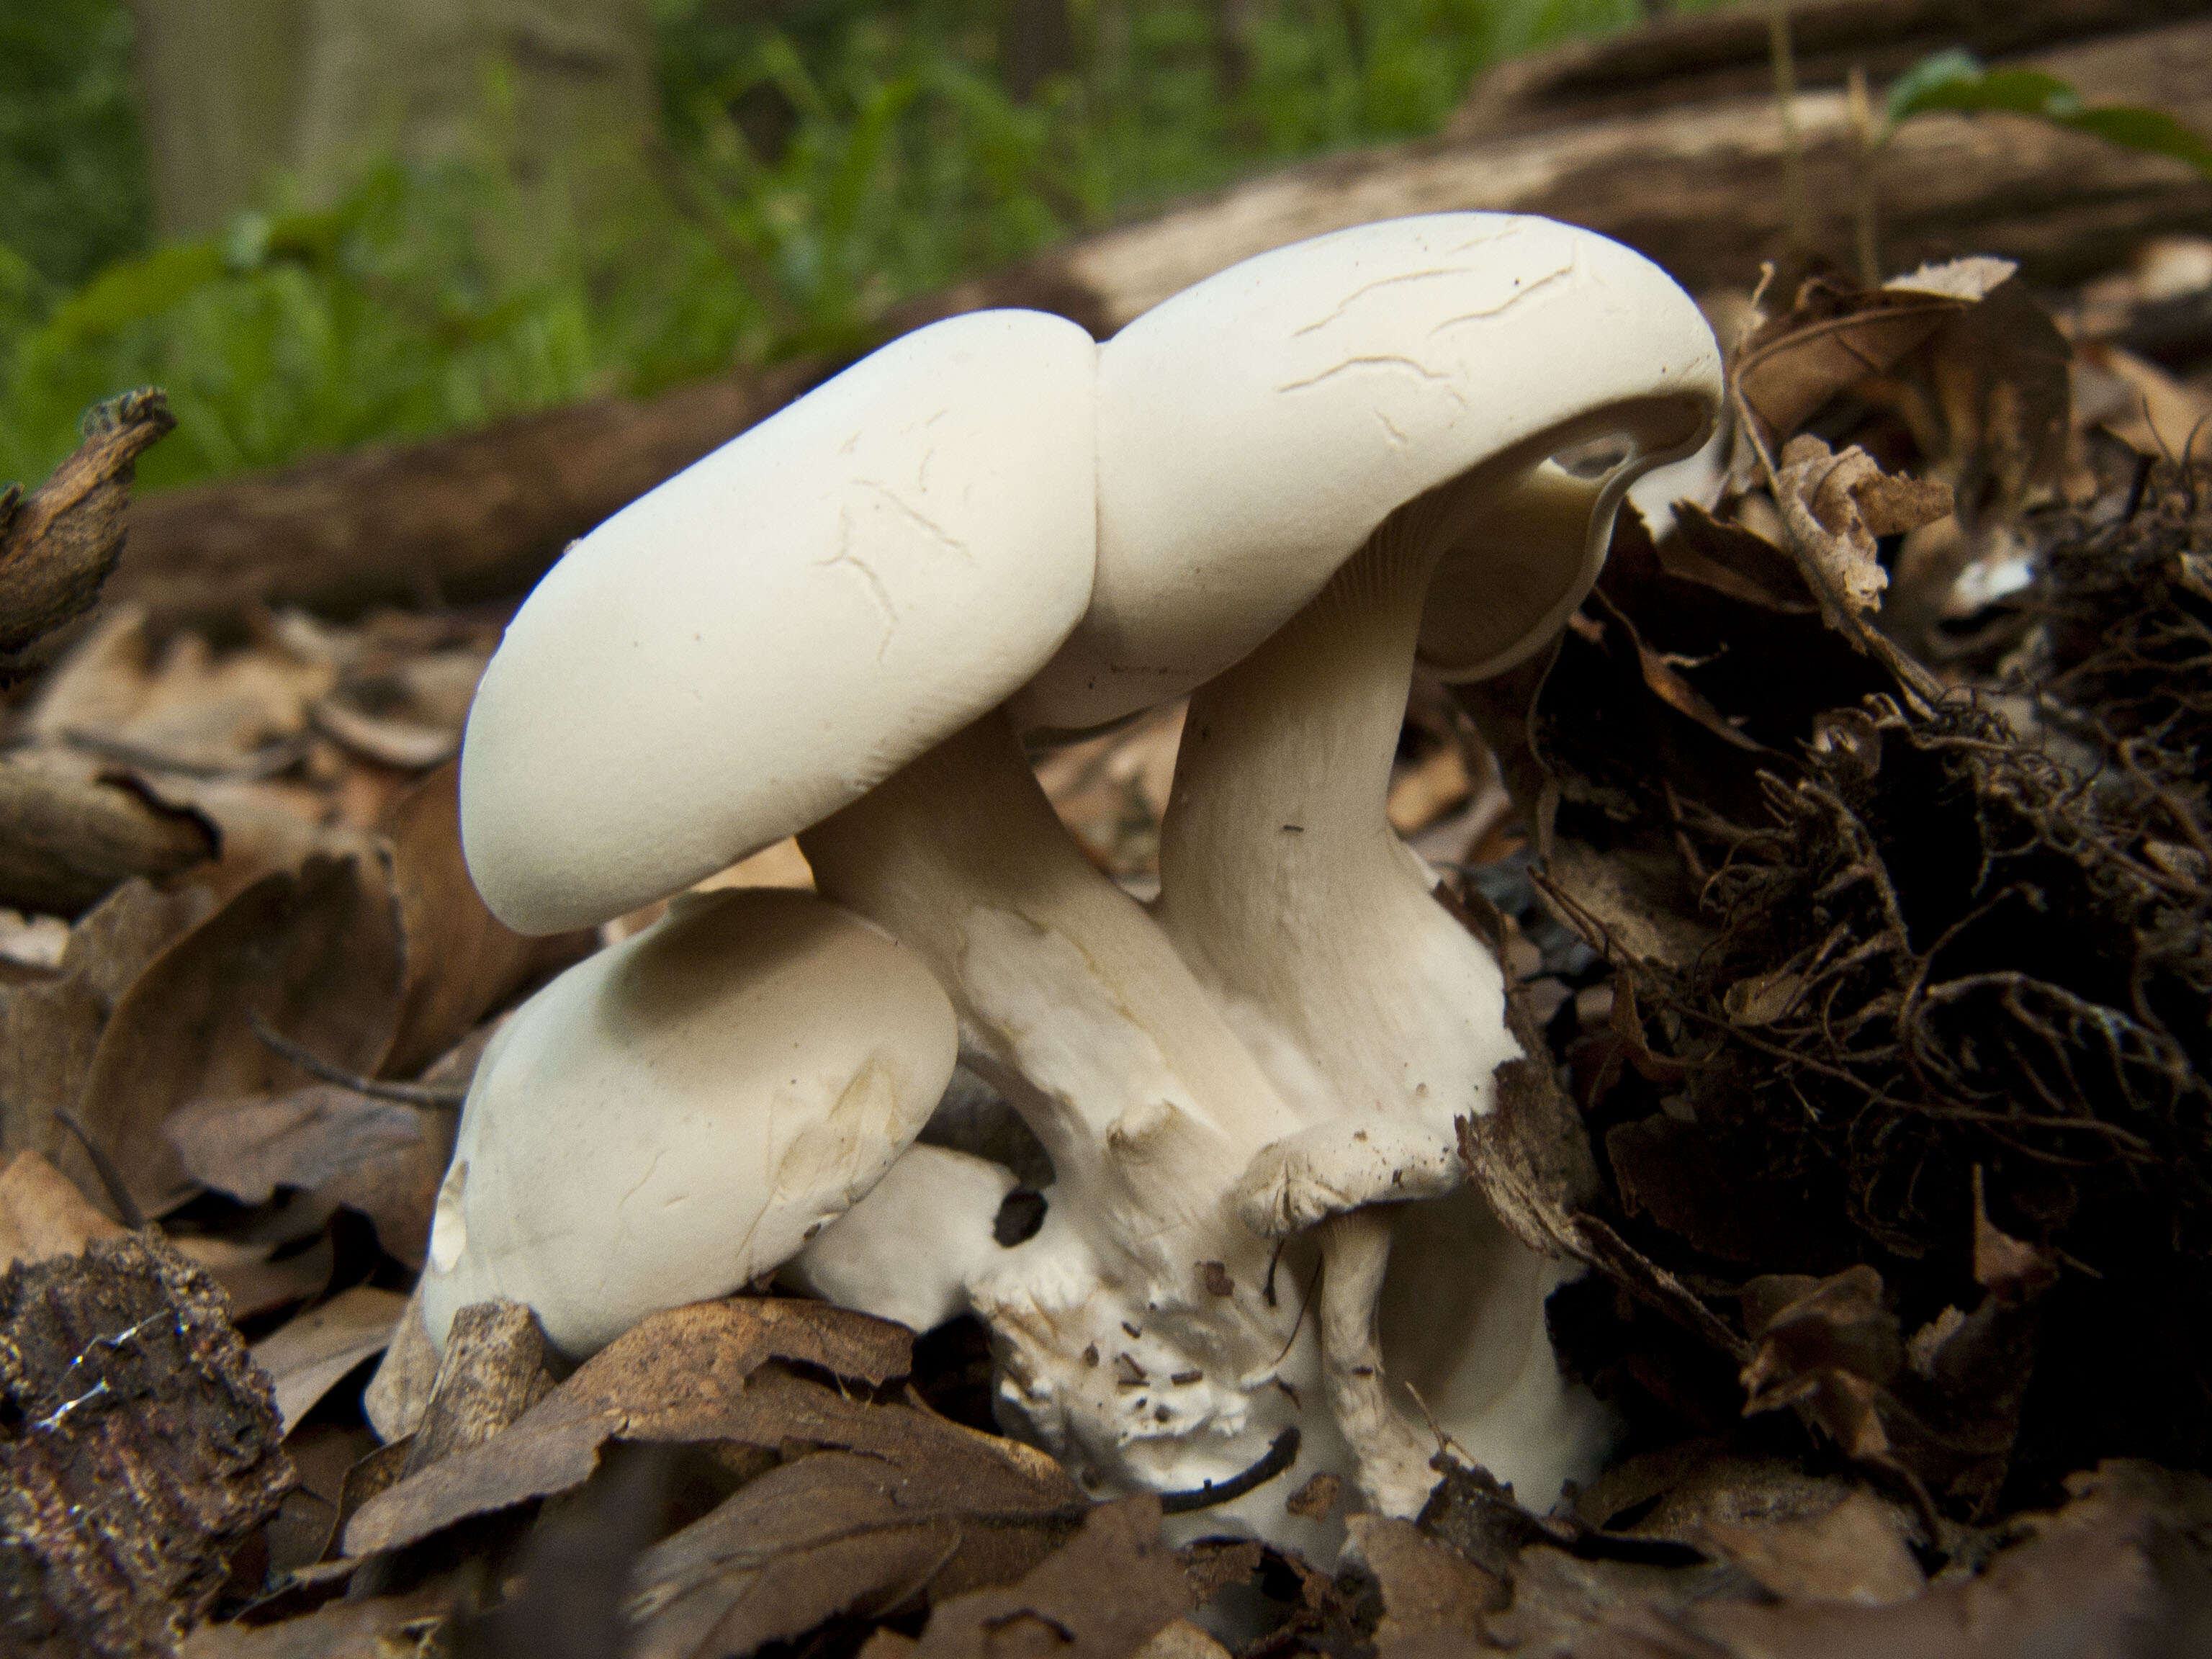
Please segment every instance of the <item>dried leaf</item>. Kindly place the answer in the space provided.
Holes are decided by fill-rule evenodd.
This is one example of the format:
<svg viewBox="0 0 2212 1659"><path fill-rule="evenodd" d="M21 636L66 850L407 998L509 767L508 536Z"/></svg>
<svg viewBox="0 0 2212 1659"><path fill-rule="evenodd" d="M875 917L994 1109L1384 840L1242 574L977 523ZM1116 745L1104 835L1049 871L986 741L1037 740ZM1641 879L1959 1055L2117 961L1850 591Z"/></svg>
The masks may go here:
<svg viewBox="0 0 2212 1659"><path fill-rule="evenodd" d="M185 1189L187 1176L160 1127L173 1109L191 1099L247 1096L308 1079L272 1055L252 1032L246 1016L257 1012L279 1030L336 1064L360 1071L372 1066L388 1043L399 1000L399 944L382 874L370 860L313 860L297 876L275 874L258 881L161 954L121 1000L101 1036L82 1097L79 1115L116 1162L142 1207L157 1213ZM75 1176L82 1154L49 1147L58 1166Z"/></svg>
<svg viewBox="0 0 2212 1659"><path fill-rule="evenodd" d="M597 947L597 934L588 930L532 939L516 933L493 918L468 876L459 840L457 762L442 767L397 802L384 826L392 846L392 884L402 920L406 986L397 1028L374 1074L408 1077L450 1048L489 1014L532 983L580 958Z"/></svg>
<svg viewBox="0 0 2212 1659"><path fill-rule="evenodd" d="M76 1187L35 1152L23 1152L0 1169L0 1271L15 1264L79 1255L94 1241L119 1236L125 1230L93 1206Z"/></svg>
<svg viewBox="0 0 2212 1659"><path fill-rule="evenodd" d="M372 1097L335 1085L313 1084L279 1096L186 1102L164 1121L161 1129L190 1177L248 1205L264 1203L281 1187L303 1189L369 1217L386 1250L418 1269L427 1248L436 1193L452 1154L459 1115L453 1110Z"/></svg>
<svg viewBox="0 0 2212 1659"><path fill-rule="evenodd" d="M21 985L0 985L0 1146L16 1151L52 1147L54 1109L74 1107L82 1095L99 1039L116 1002L146 965L169 942L206 918L214 900L195 887L166 896L141 879L125 883L73 926L63 952L59 977Z"/></svg>
<svg viewBox="0 0 2212 1659"><path fill-rule="evenodd" d="M830 1449L799 1457L754 1479L704 1518L649 1551L638 1565L629 1614L640 1626L633 1659L672 1659L750 1650L769 1642L796 1637L835 1615L878 1615L921 1596L934 1601L988 1584L1009 1583L1041 1561L1072 1531L1087 1504L1050 1459L900 1407L873 1407L884 1434L866 1455ZM1182 1573L1167 1558L1179 1593Z"/></svg>
<svg viewBox="0 0 2212 1659"><path fill-rule="evenodd" d="M1742 399L1762 425L1770 447L1794 432L1837 394L1872 375L1884 374L1923 342L1947 319L1972 302L1967 295L1899 287L1848 293L1820 283L1807 283L1792 310L1762 324L1745 342L1733 371Z"/></svg>
<svg viewBox="0 0 2212 1659"><path fill-rule="evenodd" d="M90 908L122 883L135 878L168 878L215 858L221 842L216 826L198 811L164 802L129 774L49 764L34 757L0 758L0 902L12 908L72 917Z"/></svg>
<svg viewBox="0 0 2212 1659"><path fill-rule="evenodd" d="M520 1418L553 1389L547 1340L535 1313L518 1303L500 1301L470 1305L455 1314L418 1422L411 1432L404 1471L410 1475L453 1454L483 1444Z"/></svg>
<svg viewBox="0 0 2212 1659"><path fill-rule="evenodd" d="M252 1347L252 1358L273 1380L276 1407L287 1436L331 1389L362 1363L386 1348L405 1304L397 1292L356 1285L295 1318Z"/></svg>
<svg viewBox="0 0 2212 1659"><path fill-rule="evenodd" d="M588 1477L605 1443L617 1437L641 1441L738 1440L775 1447L788 1437L840 1444L839 1435L870 1437L869 1408L778 1373L755 1376L773 1360L791 1360L877 1385L909 1365L911 1335L903 1328L816 1303L747 1298L689 1305L651 1316L584 1364L568 1381L495 1440L443 1459L372 1501L349 1523L344 1545L352 1555L398 1547L467 1516L574 1487Z"/></svg>
<svg viewBox="0 0 2212 1659"><path fill-rule="evenodd" d="M1467 1637L1478 1628L1482 1613L1501 1608L1510 1597L1504 1582L1408 1522L1372 1515L1356 1515L1347 1523L1354 1547L1380 1584L1385 1614L1375 1631L1377 1650L1389 1659L1399 1652L1421 1651L1425 1638Z"/></svg>
<svg viewBox="0 0 2212 1659"><path fill-rule="evenodd" d="M1895 1508L1862 1489L1853 1491L1822 1516L1767 1524L1714 1523L1705 1528L1699 1541L1716 1548L1783 1600L1850 1602L1865 1606L1883 1606L1911 1599L1925 1588L1925 1578L1907 1546L1905 1525Z"/></svg>
<svg viewBox="0 0 2212 1659"><path fill-rule="evenodd" d="M1176 1559L1158 1540L1158 1500L1145 1496L1103 1505L1089 1513L1078 1536L1010 1588L980 1590L941 1604L933 1613L915 1659L1018 1659L1048 1653L1070 1659L1127 1659L1189 1606Z"/></svg>
<svg viewBox="0 0 2212 1659"><path fill-rule="evenodd" d="M420 1282L410 1297L383 1361L364 1391L364 1412L374 1431L387 1444L410 1436L421 1422L441 1361L430 1342L423 1316Z"/></svg>
<svg viewBox="0 0 2212 1659"><path fill-rule="evenodd" d="M403 1596L337 1601L278 1623L259 1626L233 1624L204 1626L186 1637L180 1650L181 1659L396 1659L425 1651L424 1644L441 1627L456 1593L450 1584L428 1584Z"/></svg>

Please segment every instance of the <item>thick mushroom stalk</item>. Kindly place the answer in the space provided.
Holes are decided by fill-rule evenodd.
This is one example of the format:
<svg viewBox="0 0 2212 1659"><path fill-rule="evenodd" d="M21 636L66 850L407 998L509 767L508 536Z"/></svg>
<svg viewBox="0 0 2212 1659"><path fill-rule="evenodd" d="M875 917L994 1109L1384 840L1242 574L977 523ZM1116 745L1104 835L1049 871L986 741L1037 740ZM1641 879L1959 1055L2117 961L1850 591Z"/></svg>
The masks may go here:
<svg viewBox="0 0 2212 1659"><path fill-rule="evenodd" d="M988 1258L966 1277L966 1302L993 1329L1002 1410L1097 1491L1175 1491L1226 1481L1261 1459L1283 1426L1302 1426L1301 1470L1346 1462L1319 1397L1315 1324L1303 1309L1311 1275L1303 1250L1278 1263L1278 1247L1242 1224L1231 1194L1255 1151L1296 1129L1297 1121L1146 912L1088 864L1059 824L1003 719L981 721L800 838L821 889L907 941L931 966L958 1007L967 1062L999 1087L1042 1141L1055 1168L1045 1221L1032 1238ZM1281 1503L1296 1482L1276 1481L1231 1509L1270 1536L1324 1545L1329 1529L1286 1518ZM902 1279L839 1279L838 1298L877 1312L915 1303L919 1267ZM939 1181L947 1207L979 1206L939 1154L900 1182ZM858 1224L823 1242L880 1261ZM876 1237L895 1228L896 1193L869 1209Z"/></svg>

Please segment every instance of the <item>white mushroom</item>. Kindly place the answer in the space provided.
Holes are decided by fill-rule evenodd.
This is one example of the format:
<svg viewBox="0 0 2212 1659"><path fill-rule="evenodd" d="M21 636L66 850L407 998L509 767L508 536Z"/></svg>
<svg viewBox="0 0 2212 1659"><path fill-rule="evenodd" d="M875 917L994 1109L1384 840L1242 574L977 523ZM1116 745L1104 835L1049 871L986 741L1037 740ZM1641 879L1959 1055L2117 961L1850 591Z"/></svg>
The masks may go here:
<svg viewBox="0 0 2212 1659"><path fill-rule="evenodd" d="M1719 356L1697 307L1656 266L1603 237L1542 220L1466 213L1374 224L1286 247L1236 265L1140 317L1101 351L1100 568L1086 620L1026 696L1032 718L1079 725L1202 677L1224 650L1257 647L1194 695L1163 833L1160 921L1304 1123L1255 1159L1240 1188L1241 1213L1255 1230L1285 1233L1370 1202L1442 1194L1463 1179L1455 1121L1492 1109L1495 1066L1514 1055L1498 965L1430 896L1431 876L1389 831L1382 806L1415 653L1453 678L1493 672L1538 648L1589 589L1620 495L1638 472L1696 447L1719 400ZM1394 1414L1370 1318L1389 1248L1389 1217L1378 1212L1328 1223L1328 1371L1372 1501L1401 1513L1425 1495L1427 1443Z"/></svg>
<svg viewBox="0 0 2212 1659"><path fill-rule="evenodd" d="M1241 1473L1300 1410L1289 1368L1313 1362L1296 1294L1266 1295L1273 1246L1238 1224L1226 1195L1251 1152L1296 1123L1149 916L1087 863L1050 810L998 705L1047 661L1088 603L1095 547L1094 345L1073 324L1028 313L957 318L896 342L626 509L574 548L523 606L485 677L465 736L460 790L470 868L495 912L525 930L595 922L667 892L797 830L822 891L909 945L951 994L975 1062L1014 1103L1053 1158L1056 1176L1044 1228L969 1288L1001 1342L1010 1412L1099 1486L1181 1488Z"/></svg>
<svg viewBox="0 0 2212 1659"><path fill-rule="evenodd" d="M439 1195L422 1292L428 1330L439 1343L460 1307L500 1297L533 1307L556 1346L574 1358L594 1352L653 1311L728 1293L771 1272L873 1187L923 1126L951 1075L957 1047L957 1019L944 993L913 955L865 922L806 893L752 888L685 897L653 927L567 969L507 1019L483 1057L464 1109L454 1158Z"/></svg>

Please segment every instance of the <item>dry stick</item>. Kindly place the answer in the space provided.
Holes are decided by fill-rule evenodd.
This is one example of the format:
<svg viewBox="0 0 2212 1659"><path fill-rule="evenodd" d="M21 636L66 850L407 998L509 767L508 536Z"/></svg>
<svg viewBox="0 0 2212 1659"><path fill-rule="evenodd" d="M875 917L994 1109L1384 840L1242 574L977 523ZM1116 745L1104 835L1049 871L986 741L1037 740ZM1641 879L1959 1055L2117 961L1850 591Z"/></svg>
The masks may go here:
<svg viewBox="0 0 2212 1659"><path fill-rule="evenodd" d="M315 1078L368 1097L425 1107L450 1108L462 1104L468 1092L467 1085L414 1084L378 1079L341 1067L277 1032L258 1012L248 1012L247 1022L254 1036L271 1051Z"/></svg>
<svg viewBox="0 0 2212 1659"><path fill-rule="evenodd" d="M1813 241L1811 206L1805 180L1803 147L1796 123L1795 107L1796 88L1790 16L1790 0L1769 0L1770 47L1783 142L1782 155L1783 185L1791 243L1799 251L1810 249Z"/></svg>
<svg viewBox="0 0 2212 1659"><path fill-rule="evenodd" d="M1846 85L1846 112L1853 144L1854 210L1856 253L1862 284L1869 289L1880 286L1881 278L1877 236L1875 169L1879 149L1875 132L1866 76L1863 67L1855 64L1849 69Z"/></svg>
<svg viewBox="0 0 2212 1659"><path fill-rule="evenodd" d="M145 1230L150 1224L131 1192L118 1167L105 1149L99 1145L71 1109L57 1106L52 1115L77 1139L118 1215L126 1227L135 1231Z"/></svg>

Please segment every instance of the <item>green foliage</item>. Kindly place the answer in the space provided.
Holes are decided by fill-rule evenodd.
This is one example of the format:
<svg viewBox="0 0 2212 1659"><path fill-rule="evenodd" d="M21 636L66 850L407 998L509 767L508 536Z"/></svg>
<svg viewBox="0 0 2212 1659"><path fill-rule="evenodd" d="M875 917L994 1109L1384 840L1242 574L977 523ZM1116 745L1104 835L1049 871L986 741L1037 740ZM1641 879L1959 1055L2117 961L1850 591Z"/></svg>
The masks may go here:
<svg viewBox="0 0 2212 1659"><path fill-rule="evenodd" d="M2212 143L2164 111L2136 106L2087 106L2071 84L2039 70L2022 68L1989 70L1970 52L1956 48L1933 55L1913 66L1892 86L1887 103L1890 129L1913 115L1929 111L2003 112L2029 115L2132 149L2174 157L2212 179Z"/></svg>
<svg viewBox="0 0 2212 1659"><path fill-rule="evenodd" d="M150 238L151 208L129 73L130 16L122 0L0 0L0 239L40 282L65 287L82 282L106 262L143 247ZM4 268L15 263L0 253L0 290L11 283ZM0 296L0 326L7 322L6 299Z"/></svg>
<svg viewBox="0 0 2212 1659"><path fill-rule="evenodd" d="M1496 55L1635 21L1635 0L1069 0L1069 60L1020 100L1003 73L1008 0L657 0L665 139L657 156L665 199L641 204L614 247L549 240L513 181L483 167L384 168L328 211L248 213L221 238L141 251L148 212L144 165L127 106L128 16L117 0L0 0L0 43L44 41L0 83L0 131L41 134L17 175L0 171L0 477L36 478L73 445L78 412L121 386L167 387L180 427L142 466L149 486L214 477L374 438L427 434L611 390L643 392L726 367L860 341L890 303L1158 202L1300 155L1432 131Z"/></svg>

